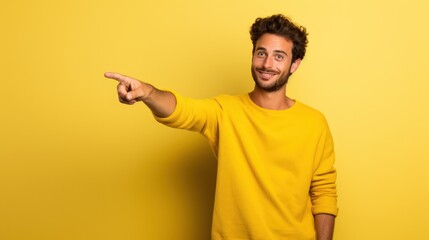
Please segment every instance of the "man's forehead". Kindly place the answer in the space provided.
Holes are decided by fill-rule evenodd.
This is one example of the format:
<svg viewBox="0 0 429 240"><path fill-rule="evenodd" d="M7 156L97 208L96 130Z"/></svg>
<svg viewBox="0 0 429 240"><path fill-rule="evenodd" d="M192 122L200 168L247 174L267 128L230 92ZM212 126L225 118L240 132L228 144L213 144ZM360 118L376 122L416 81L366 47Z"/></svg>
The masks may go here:
<svg viewBox="0 0 429 240"><path fill-rule="evenodd" d="M285 37L274 34L269 33L265 33L267 34L263 34L257 41L256 44L255 49L259 49L263 48L264 50L271 51L280 51L291 52L291 50L293 46L293 42L289 39Z"/></svg>

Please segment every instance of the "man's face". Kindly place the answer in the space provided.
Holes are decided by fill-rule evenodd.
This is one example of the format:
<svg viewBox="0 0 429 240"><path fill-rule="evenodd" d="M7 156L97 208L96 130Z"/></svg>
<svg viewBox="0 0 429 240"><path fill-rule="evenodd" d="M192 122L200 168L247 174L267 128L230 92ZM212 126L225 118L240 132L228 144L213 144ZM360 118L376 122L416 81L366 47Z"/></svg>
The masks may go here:
<svg viewBox="0 0 429 240"><path fill-rule="evenodd" d="M266 33L259 38L256 43L252 59L252 76L255 82L256 86L262 90L269 92L274 92L284 87L289 77L298 67L301 60L299 58L292 63L292 49L293 45L292 41L280 36L274 34Z"/></svg>

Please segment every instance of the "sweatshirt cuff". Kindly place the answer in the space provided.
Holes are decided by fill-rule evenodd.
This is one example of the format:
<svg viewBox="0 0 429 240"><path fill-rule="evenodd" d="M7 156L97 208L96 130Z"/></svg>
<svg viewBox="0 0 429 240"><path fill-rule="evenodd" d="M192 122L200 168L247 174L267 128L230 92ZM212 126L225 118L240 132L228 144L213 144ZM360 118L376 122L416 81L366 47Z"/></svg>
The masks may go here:
<svg viewBox="0 0 429 240"><path fill-rule="evenodd" d="M178 117L180 111L182 107L183 97L175 92L173 91L167 90L173 94L176 100L176 105L174 110L173 113L166 117L161 117L154 115L153 115L156 120L157 121L163 124L168 125L176 121Z"/></svg>
<svg viewBox="0 0 429 240"><path fill-rule="evenodd" d="M313 208L312 206L312 211L313 215L320 214L328 214L336 216L338 215L339 209L337 207L325 206L314 206Z"/></svg>

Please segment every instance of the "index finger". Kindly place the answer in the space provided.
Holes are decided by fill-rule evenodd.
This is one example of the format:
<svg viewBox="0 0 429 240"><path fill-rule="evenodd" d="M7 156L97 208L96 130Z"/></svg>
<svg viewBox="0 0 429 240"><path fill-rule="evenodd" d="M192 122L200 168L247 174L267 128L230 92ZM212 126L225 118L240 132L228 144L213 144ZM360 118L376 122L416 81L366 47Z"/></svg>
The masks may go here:
<svg viewBox="0 0 429 240"><path fill-rule="evenodd" d="M107 72L103 75L107 78L116 80L122 83L127 82L128 77L125 76L118 73Z"/></svg>

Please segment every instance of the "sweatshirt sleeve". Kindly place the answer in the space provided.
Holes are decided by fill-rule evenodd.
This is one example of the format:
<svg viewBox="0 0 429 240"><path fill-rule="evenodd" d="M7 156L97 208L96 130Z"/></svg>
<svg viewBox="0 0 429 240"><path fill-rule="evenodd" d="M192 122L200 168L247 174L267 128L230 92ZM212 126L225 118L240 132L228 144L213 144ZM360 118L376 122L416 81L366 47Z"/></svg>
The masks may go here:
<svg viewBox="0 0 429 240"><path fill-rule="evenodd" d="M336 170L334 167L335 157L333 140L326 120L320 137L319 144L316 151L315 168L312 181L311 183L310 194L312 202L312 210L313 214L325 213L337 216L338 212L337 203L336 176Z"/></svg>
<svg viewBox="0 0 429 240"><path fill-rule="evenodd" d="M219 103L214 99L195 99L184 97L176 92L172 92L176 99L176 108L170 116L163 118L154 115L155 119L159 122L170 127L189 130L199 132L207 138L211 144L217 141L218 121L221 108Z"/></svg>

